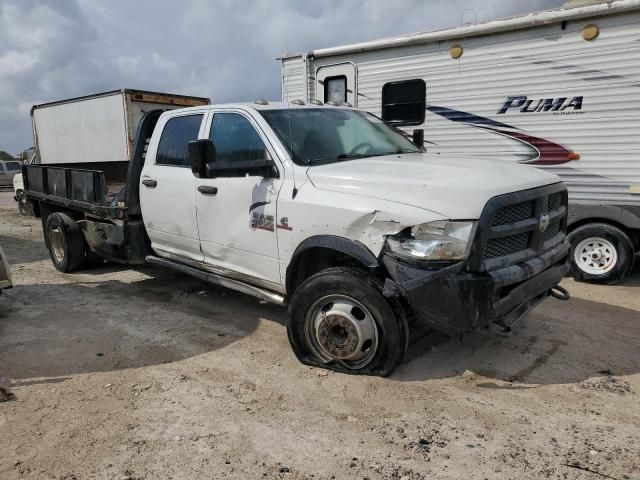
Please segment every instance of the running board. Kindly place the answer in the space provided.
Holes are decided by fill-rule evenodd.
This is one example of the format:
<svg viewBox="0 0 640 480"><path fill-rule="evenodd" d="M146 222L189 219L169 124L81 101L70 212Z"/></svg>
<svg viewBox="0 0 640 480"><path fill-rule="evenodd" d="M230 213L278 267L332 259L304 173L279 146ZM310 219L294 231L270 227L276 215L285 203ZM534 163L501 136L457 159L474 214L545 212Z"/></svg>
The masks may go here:
<svg viewBox="0 0 640 480"><path fill-rule="evenodd" d="M285 300L282 295L240 281L202 270L174 261L154 256L147 256L145 259L148 263L173 269L200 279L206 282L234 290L260 299L278 305L285 305Z"/></svg>

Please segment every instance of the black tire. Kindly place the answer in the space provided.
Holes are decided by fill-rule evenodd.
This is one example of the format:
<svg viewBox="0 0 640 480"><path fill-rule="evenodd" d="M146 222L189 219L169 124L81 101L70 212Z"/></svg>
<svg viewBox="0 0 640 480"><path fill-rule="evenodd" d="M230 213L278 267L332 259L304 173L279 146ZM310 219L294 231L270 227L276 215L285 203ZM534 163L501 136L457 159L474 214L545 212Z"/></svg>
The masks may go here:
<svg viewBox="0 0 640 480"><path fill-rule="evenodd" d="M593 223L581 226L572 231L568 236L571 246L571 275L578 281L592 283L612 284L621 281L633 268L635 255L633 244L625 232L614 226L603 223ZM595 254L600 255L603 251L611 260L601 260L607 264L600 268L597 261L594 264L596 272L589 265L589 252L594 252L590 245L596 245L598 250ZM601 239L600 243L593 243L591 239L596 240ZM602 270L601 274L596 270Z"/></svg>
<svg viewBox="0 0 640 480"><path fill-rule="evenodd" d="M45 232L46 242L52 262L57 270L66 273L72 272L84 265L86 258L85 241L79 224L67 215L63 213L57 212L49 215L46 222Z"/></svg>
<svg viewBox="0 0 640 480"><path fill-rule="evenodd" d="M406 319L400 306L393 303L383 296L381 285L361 271L351 268L336 267L319 272L303 282L294 293L289 304L287 315L287 331L292 348L298 359L304 364L346 373L385 376L390 375L402 362L407 346L408 328ZM374 321L377 330L375 351L371 352L366 364L356 365L334 359L320 358L317 345L314 352L313 339L309 338L307 327L308 319L324 299L333 298L332 296L342 297L346 301L353 301L362 305L371 318L367 318L366 322ZM324 319L327 319L326 310L322 309ZM318 335L314 341L319 342Z"/></svg>
<svg viewBox="0 0 640 480"><path fill-rule="evenodd" d="M25 194L23 191L21 191L17 193L18 203L18 207L20 214L26 216L31 215L31 209L29 203Z"/></svg>

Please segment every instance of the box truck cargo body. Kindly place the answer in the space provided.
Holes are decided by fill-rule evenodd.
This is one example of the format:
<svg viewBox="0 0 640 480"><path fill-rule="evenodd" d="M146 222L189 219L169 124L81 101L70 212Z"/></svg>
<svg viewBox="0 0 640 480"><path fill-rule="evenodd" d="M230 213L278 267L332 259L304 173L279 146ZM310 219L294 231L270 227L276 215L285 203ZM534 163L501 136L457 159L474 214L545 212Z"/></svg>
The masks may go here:
<svg viewBox="0 0 640 480"><path fill-rule="evenodd" d="M209 99L204 98L127 89L113 91L34 106L31 112L36 146L41 162L45 164L79 164L113 162L125 162L129 159L137 125L145 112L160 108L165 109L209 104Z"/></svg>
<svg viewBox="0 0 640 480"><path fill-rule="evenodd" d="M570 198L569 220L574 249L573 274L580 279L594 281L619 281L633 267L634 253L640 249L640 56L640 0L622 0L610 2L572 2L564 8L486 23L318 50L282 58L282 95L284 101L347 103L369 111L408 133L423 129L426 149L431 152L499 159L533 165L560 175L568 187Z"/></svg>

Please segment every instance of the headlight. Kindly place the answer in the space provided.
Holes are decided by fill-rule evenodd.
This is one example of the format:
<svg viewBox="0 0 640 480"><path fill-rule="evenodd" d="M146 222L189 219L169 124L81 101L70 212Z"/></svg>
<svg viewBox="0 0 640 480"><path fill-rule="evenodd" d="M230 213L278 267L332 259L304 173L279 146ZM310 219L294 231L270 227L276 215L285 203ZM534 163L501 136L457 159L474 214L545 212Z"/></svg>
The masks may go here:
<svg viewBox="0 0 640 480"><path fill-rule="evenodd" d="M391 251L402 257L420 260L440 260L444 261L463 260L468 256L471 245L471 240L475 231L476 222L470 221L435 221L412 227L410 236L397 235L387 237L387 244Z"/></svg>

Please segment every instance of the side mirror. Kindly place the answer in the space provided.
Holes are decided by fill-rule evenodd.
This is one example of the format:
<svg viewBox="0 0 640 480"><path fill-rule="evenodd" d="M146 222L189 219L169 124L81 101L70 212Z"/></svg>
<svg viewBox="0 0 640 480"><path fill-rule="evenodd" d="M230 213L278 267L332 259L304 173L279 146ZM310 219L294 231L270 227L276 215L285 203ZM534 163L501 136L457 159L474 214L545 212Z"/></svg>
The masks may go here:
<svg viewBox="0 0 640 480"><path fill-rule="evenodd" d="M422 150L424 147L424 130L420 129L415 129L414 131L413 129L412 139L412 143L413 143Z"/></svg>
<svg viewBox="0 0 640 480"><path fill-rule="evenodd" d="M216 158L216 150L213 142L209 139L201 139L199 140L188 142L188 156L192 173L199 178L207 178L209 175L209 165L215 164Z"/></svg>

